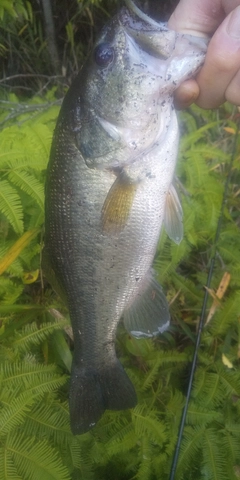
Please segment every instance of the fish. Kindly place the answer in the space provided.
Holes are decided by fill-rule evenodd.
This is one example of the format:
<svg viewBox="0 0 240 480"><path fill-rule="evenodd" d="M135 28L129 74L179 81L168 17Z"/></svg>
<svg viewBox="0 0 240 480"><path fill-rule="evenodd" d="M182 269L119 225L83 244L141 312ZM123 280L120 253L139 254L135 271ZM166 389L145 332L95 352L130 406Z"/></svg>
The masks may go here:
<svg viewBox="0 0 240 480"><path fill-rule="evenodd" d="M70 421L72 433L79 436L94 427L105 411L131 409L137 404L137 395L133 385L116 355L115 344L117 327L121 319L130 335L140 338L149 338L163 332L169 327L170 315L167 300L152 268L162 226L177 244L181 241L183 234L181 205L173 181L179 141L178 123L173 105L173 92L182 81L193 76L203 62L207 47L206 40L169 30L165 24L156 21L144 13L130 0L125 4L107 24L98 38L91 54L69 89L64 99L54 133L46 178L45 201L45 235L43 257L43 270L48 280L67 303L73 332L74 347L69 394Z"/></svg>

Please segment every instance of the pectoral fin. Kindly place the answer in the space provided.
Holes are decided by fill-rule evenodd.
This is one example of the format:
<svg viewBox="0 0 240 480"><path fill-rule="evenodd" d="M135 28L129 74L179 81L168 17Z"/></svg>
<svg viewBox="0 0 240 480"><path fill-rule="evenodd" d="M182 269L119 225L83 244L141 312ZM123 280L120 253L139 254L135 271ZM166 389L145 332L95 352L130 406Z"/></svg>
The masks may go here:
<svg viewBox="0 0 240 480"><path fill-rule="evenodd" d="M183 237L183 231L182 216L183 214L181 205L176 191L172 184L167 195L165 207L164 222L165 229L168 235L175 243L179 244Z"/></svg>
<svg viewBox="0 0 240 480"><path fill-rule="evenodd" d="M101 220L102 226L103 231L109 233L119 233L125 226L128 219L134 198L137 186L126 174L122 172L116 179L109 191L104 203L102 210Z"/></svg>
<svg viewBox="0 0 240 480"><path fill-rule="evenodd" d="M170 321L170 316L168 307L168 303L160 285L153 277L150 273L146 278L142 280L139 290L132 304L124 312L124 323L125 327L130 334L138 338L151 337L163 332L168 328Z"/></svg>

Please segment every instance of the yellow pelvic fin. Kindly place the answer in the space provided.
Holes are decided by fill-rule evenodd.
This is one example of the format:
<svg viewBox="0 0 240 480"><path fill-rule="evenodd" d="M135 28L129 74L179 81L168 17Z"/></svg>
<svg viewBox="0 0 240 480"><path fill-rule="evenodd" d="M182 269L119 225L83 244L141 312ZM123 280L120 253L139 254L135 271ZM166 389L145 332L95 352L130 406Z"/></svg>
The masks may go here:
<svg viewBox="0 0 240 480"><path fill-rule="evenodd" d="M128 219L134 198L137 187L137 183L132 182L130 178L124 173L121 173L116 179L109 191L104 203L102 210L101 222L103 231L109 233L118 233L123 230L125 226Z"/></svg>

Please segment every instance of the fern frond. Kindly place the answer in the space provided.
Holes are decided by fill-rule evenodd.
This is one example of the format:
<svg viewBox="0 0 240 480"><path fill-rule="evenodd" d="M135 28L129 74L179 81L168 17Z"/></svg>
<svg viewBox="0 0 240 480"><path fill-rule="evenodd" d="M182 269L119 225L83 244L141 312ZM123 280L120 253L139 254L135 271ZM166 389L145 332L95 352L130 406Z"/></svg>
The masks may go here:
<svg viewBox="0 0 240 480"><path fill-rule="evenodd" d="M144 436L143 435L139 449L140 465L137 472L136 476L133 477L137 480L150 480L152 477L152 450L149 441L149 439Z"/></svg>
<svg viewBox="0 0 240 480"><path fill-rule="evenodd" d="M16 467L17 472L23 479L31 478L35 480L70 480L70 476L67 469L62 462L60 453L52 447L47 440L36 441L35 437L27 437L23 434L14 432L14 434L9 436L6 443L5 450L7 453L11 455L13 462Z"/></svg>
<svg viewBox="0 0 240 480"><path fill-rule="evenodd" d="M2 293L1 303L1 307L9 305L13 305L15 304L22 293L24 288L24 285L16 285L16 283L10 279L5 278L4 281L0 280L0 296ZM3 285L4 287L2 291L2 289Z"/></svg>
<svg viewBox="0 0 240 480"><path fill-rule="evenodd" d="M223 386L221 383L220 376L215 372L208 372L203 369L199 369L197 372L196 378L193 390L193 396L199 405L203 405L206 407L210 408L213 406L217 407L217 406L221 405L225 394Z"/></svg>
<svg viewBox="0 0 240 480"><path fill-rule="evenodd" d="M36 322L31 323L30 325L26 325L21 331L16 333L16 336L12 343L12 347L18 349L16 350L25 351L32 346L37 345L41 343L55 331L63 328L67 326L68 324L66 320L64 320L57 322L52 322L42 323L39 328Z"/></svg>
<svg viewBox="0 0 240 480"><path fill-rule="evenodd" d="M170 398L168 402L166 404L166 415L171 418L173 418L177 420L180 416L182 412L182 408L184 407L185 402L185 398L181 392L175 388L174 393L171 392Z"/></svg>
<svg viewBox="0 0 240 480"><path fill-rule="evenodd" d="M211 331L214 336L218 336L223 335L228 331L230 326L234 324L237 326L238 322L239 314L240 308L239 310L240 300L240 292L238 290L232 294L230 298L225 301L221 306L221 309L218 310L215 315L210 326Z"/></svg>
<svg viewBox="0 0 240 480"><path fill-rule="evenodd" d="M98 438L100 438L106 449L107 454L113 455L118 452L120 453L124 453L136 445L136 435L133 424L122 412L119 412L116 417L111 411L106 411L103 418L100 422L98 430Z"/></svg>
<svg viewBox="0 0 240 480"><path fill-rule="evenodd" d="M27 392L18 395L15 399L14 397L9 404L3 406L0 410L0 438L10 433L12 429L18 426L23 423L26 414L30 409L34 402L34 398Z"/></svg>
<svg viewBox="0 0 240 480"><path fill-rule="evenodd" d="M166 429L166 425L160 421L156 413L152 410L148 411L145 405L140 404L135 407L132 412L132 417L136 434L141 438L145 436L158 445L160 445L166 441L167 437Z"/></svg>
<svg viewBox="0 0 240 480"><path fill-rule="evenodd" d="M7 173L11 172L25 171L32 170L30 171L41 172L45 167L45 162L41 164L37 156L33 157L26 156L26 151L21 149L21 147L17 150L11 150L4 152L0 153L0 169Z"/></svg>
<svg viewBox="0 0 240 480"><path fill-rule="evenodd" d="M36 122L31 125L23 124L20 130L18 126L12 126L3 130L0 134L1 149L0 166L5 167L15 168L20 164L17 162L25 162L25 158L27 161L27 166L39 170L45 169L47 165L49 155L52 133L46 125Z"/></svg>
<svg viewBox="0 0 240 480"><path fill-rule="evenodd" d="M209 480L226 480L227 476L226 466L227 464L227 460L224 454L221 443L219 440L217 431L213 429L206 429L203 436L203 466L201 470L203 475L204 479Z"/></svg>
<svg viewBox="0 0 240 480"><path fill-rule="evenodd" d="M172 278L174 283L179 290L180 287L182 291L190 296L190 298L194 299L194 300L199 302L203 295L203 293L197 289L192 281L188 279L181 276L174 272L172 275Z"/></svg>
<svg viewBox="0 0 240 480"><path fill-rule="evenodd" d="M19 171L13 171L9 173L8 177L11 182L29 195L33 199L34 199L43 212L44 204L44 191L43 184L32 174L25 171L17 170Z"/></svg>
<svg viewBox="0 0 240 480"><path fill-rule="evenodd" d="M240 396L240 376L238 371L234 371L229 369L225 367L221 364L216 363L215 368L216 366L217 373L219 376L220 380L225 392L225 395L231 396L232 395Z"/></svg>
<svg viewBox="0 0 240 480"><path fill-rule="evenodd" d="M159 351L154 351L149 353L145 359L148 365L153 366L153 362L157 362L159 366L170 364L179 365L184 364L189 361L189 355L185 352L180 352L176 350Z"/></svg>
<svg viewBox="0 0 240 480"><path fill-rule="evenodd" d="M232 429L231 426L226 425L226 427L221 433L220 431L221 437L221 441L223 448L225 452L225 455L228 460L228 462L231 467L238 462L239 462L240 458L239 443L240 438L239 431L237 437L231 433ZM234 431L234 426L237 426L240 432L240 426L234 423L233 428L233 433Z"/></svg>
<svg viewBox="0 0 240 480"><path fill-rule="evenodd" d="M202 427L195 427L195 428L187 426L184 431L184 436L182 442L177 469L177 478L180 480L186 478L186 473L195 465L196 470L199 464L199 460L201 460L200 452L202 447L203 439L203 435L206 429Z"/></svg>
<svg viewBox="0 0 240 480"><path fill-rule="evenodd" d="M2 212L8 220L11 225L17 234L21 234L23 231L23 210L20 198L18 194L14 188L5 180L0 180L0 212Z"/></svg>
<svg viewBox="0 0 240 480"><path fill-rule="evenodd" d="M189 148L194 147L195 143L199 141L200 139L205 137L206 131L210 130L219 125L219 121L215 121L211 122L208 122L207 124L200 128L196 129L195 122L191 125L195 127L193 132L189 132L187 135L182 137L181 144L181 150L185 151ZM183 117L185 114L184 112Z"/></svg>
<svg viewBox="0 0 240 480"><path fill-rule="evenodd" d="M113 435L105 445L106 451L110 457L114 455L125 454L135 447L136 446L137 438L132 424L128 423L120 429L119 428L118 432Z"/></svg>
<svg viewBox="0 0 240 480"><path fill-rule="evenodd" d="M191 401L189 405L187 416L187 422L192 425L198 425L203 426L208 424L214 421L219 422L223 422L223 414L215 410L209 410L209 409L202 406L193 401Z"/></svg>
<svg viewBox="0 0 240 480"><path fill-rule="evenodd" d="M56 365L47 365L35 363L24 362L6 363L0 365L0 374L2 390L0 392L0 401L6 387L10 392L15 389L22 391L27 391L34 394L43 394L43 393L55 390L65 384L67 376L58 373Z"/></svg>
<svg viewBox="0 0 240 480"><path fill-rule="evenodd" d="M28 151L29 158L38 156L39 162L41 169L45 169L47 165L48 161L51 144L52 138L52 133L49 128L45 124L38 120L30 125L26 125L26 129L24 137L22 137L22 146L23 150Z"/></svg>
<svg viewBox="0 0 240 480"><path fill-rule="evenodd" d="M220 161L225 163L229 158L229 153L222 150L215 146L210 144L206 145L206 143L199 142L197 146L195 144L194 149L194 156L196 155L195 154L200 156L204 158L205 160L208 159L216 159L218 164ZM202 132L203 134L203 129Z"/></svg>
<svg viewBox="0 0 240 480"><path fill-rule="evenodd" d="M12 263L18 258L21 253L29 244L32 240L36 236L39 231L38 229L34 229L24 233L7 251L0 261L0 275L6 270L7 270Z"/></svg>
<svg viewBox="0 0 240 480"><path fill-rule="evenodd" d="M226 430L235 435L235 436L240 438L240 423L233 423L227 422L226 425Z"/></svg>
<svg viewBox="0 0 240 480"><path fill-rule="evenodd" d="M73 466L75 470L75 475L71 478L78 480L96 480L95 474L93 470L94 466L94 458L92 458L91 452L93 449L93 442L88 441L84 442L78 437L72 437L68 447L68 460L70 459L71 461L69 465L71 471ZM104 454L101 459L106 456L104 451ZM103 462L100 461L98 464ZM69 456L70 451L70 458Z"/></svg>
<svg viewBox="0 0 240 480"><path fill-rule="evenodd" d="M23 480L23 477L18 474L16 466L14 464L11 453L9 452L3 447L4 448L0 448L0 480L7 480L5 479L14 480Z"/></svg>
<svg viewBox="0 0 240 480"><path fill-rule="evenodd" d="M189 150L184 154L186 163L185 165L186 183L186 187L189 192L192 193L198 192L198 189L204 185L204 181L208 176L208 167L205 158L201 155L195 155L195 146L193 154L193 150Z"/></svg>
<svg viewBox="0 0 240 480"><path fill-rule="evenodd" d="M141 388L144 391L150 387L159 375L159 370L162 366L172 364L176 370L176 364L180 369L188 360L188 355L184 352L180 352L168 350L169 351L153 351L151 354L150 352L146 358L145 356L145 361L150 370L147 371L144 377Z"/></svg>
<svg viewBox="0 0 240 480"><path fill-rule="evenodd" d="M225 238L221 239L218 245L218 251L222 259L228 264L230 263L231 266L239 272L240 268L239 261L240 250L239 245L238 238L235 234L235 241L233 241L233 236L229 240L225 234Z"/></svg>
<svg viewBox="0 0 240 480"><path fill-rule="evenodd" d="M25 434L30 436L34 434L38 436L38 438L47 438L53 440L55 445L60 445L62 448L67 445L72 437L70 430L68 406L67 402L64 403L64 407L56 400L48 395L49 396L40 403L34 405L31 410L26 413L24 427Z"/></svg>

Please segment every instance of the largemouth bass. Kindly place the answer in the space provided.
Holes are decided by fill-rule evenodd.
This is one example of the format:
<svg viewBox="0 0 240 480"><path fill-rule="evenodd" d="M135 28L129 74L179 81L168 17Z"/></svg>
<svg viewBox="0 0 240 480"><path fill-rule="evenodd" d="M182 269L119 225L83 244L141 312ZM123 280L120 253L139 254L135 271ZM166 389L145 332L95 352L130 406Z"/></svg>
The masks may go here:
<svg viewBox="0 0 240 480"><path fill-rule="evenodd" d="M110 21L101 34L90 57L70 88L64 100L58 120L53 140L46 184L46 208L44 268L49 281L67 300L74 336L74 350L70 389L70 415L72 432L79 435L93 427L106 409L125 409L134 407L137 401L135 390L116 356L115 349L116 329L120 319L124 317L124 325L131 335L150 337L168 328L170 318L167 301L160 286L154 277L151 268L163 222L170 237L179 243L182 235L181 207L175 190L172 184L178 148L178 126L173 104L173 92L183 80L193 75L203 61L206 48L205 40L169 31L164 24L158 23L143 14L128 1L126 6Z"/></svg>

